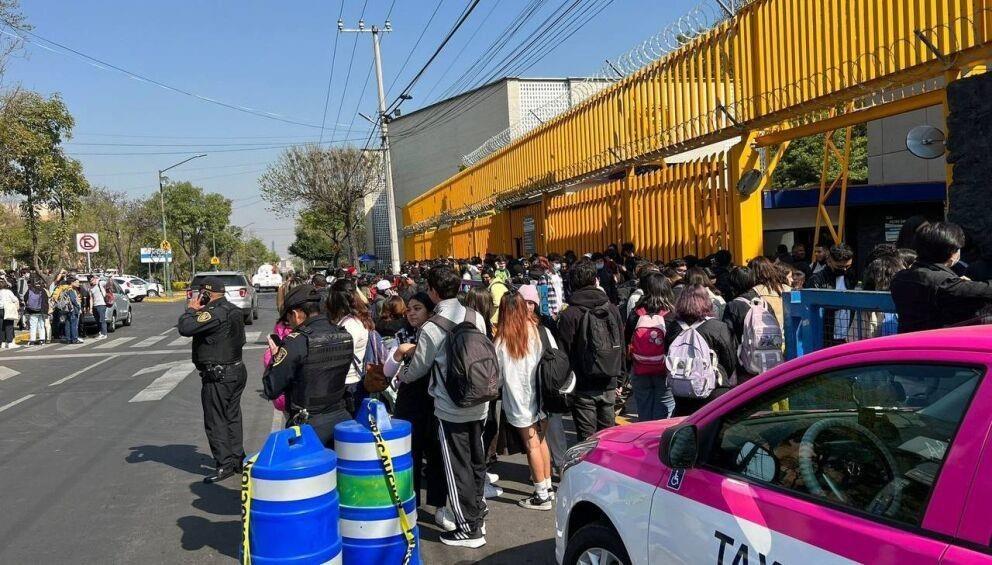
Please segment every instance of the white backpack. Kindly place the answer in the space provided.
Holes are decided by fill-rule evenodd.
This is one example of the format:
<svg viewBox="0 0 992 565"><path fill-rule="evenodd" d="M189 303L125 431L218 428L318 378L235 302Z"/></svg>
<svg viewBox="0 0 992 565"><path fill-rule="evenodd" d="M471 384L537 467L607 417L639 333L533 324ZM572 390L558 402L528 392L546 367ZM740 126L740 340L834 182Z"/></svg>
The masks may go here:
<svg viewBox="0 0 992 565"><path fill-rule="evenodd" d="M750 374L760 374L784 362L782 348L784 341L784 334L774 313L768 305L766 301L759 297L749 300L743 297L739 297L734 300L745 302L749 305L749 309L745 317L741 342L738 351L739 360L742 368Z"/></svg>
<svg viewBox="0 0 992 565"><path fill-rule="evenodd" d="M698 331L698 327L704 323L705 319L690 325L678 321L682 329L668 349L665 361L668 372L668 383L675 397L705 399L720 385L720 376L717 359L706 340Z"/></svg>

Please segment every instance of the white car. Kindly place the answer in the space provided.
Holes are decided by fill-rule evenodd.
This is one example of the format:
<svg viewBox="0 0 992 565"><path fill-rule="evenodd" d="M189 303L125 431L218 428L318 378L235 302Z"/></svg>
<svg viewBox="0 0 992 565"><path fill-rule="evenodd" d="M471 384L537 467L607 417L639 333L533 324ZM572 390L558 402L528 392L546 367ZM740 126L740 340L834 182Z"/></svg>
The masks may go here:
<svg viewBox="0 0 992 565"><path fill-rule="evenodd" d="M140 302L148 295L147 284L143 279L134 276L126 275L112 276L113 280L117 282L127 295L130 301L135 302Z"/></svg>
<svg viewBox="0 0 992 565"><path fill-rule="evenodd" d="M283 284L283 278L276 268L269 264L264 264L259 267L257 271L252 277L251 283L255 290L259 292L267 289L275 291Z"/></svg>

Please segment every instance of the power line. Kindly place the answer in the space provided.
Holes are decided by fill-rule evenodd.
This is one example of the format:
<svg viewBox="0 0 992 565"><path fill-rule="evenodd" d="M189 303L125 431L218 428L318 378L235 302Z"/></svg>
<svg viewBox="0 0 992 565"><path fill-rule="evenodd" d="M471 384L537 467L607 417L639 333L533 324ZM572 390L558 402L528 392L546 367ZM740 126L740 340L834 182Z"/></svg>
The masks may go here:
<svg viewBox="0 0 992 565"><path fill-rule="evenodd" d="M164 152L137 152L115 153L68 153L72 156L121 156L162 155L171 155L188 154L195 151L191 150L184 151ZM213 153L242 152L251 151L255 151L296 147L308 144L284 144L282 145L275 145L263 147L240 148L234 149L218 149L209 151ZM361 138L351 138L325 142L323 144L333 143L355 141L361 140Z"/></svg>
<svg viewBox="0 0 992 565"><path fill-rule="evenodd" d="M174 86L162 82L115 65L44 37L29 30L12 26L6 22L2 22L17 33L13 33L0 29L0 33L31 43L41 48L55 53L66 54L22 35L23 33L75 55L91 66L104 70L112 70L139 81L143 82L202 101L237 111L290 124L319 129L321 126L287 118L274 113L226 102Z"/></svg>
<svg viewBox="0 0 992 565"><path fill-rule="evenodd" d="M393 78L386 90L387 96L392 93L394 85L406 67L430 26L438 12L444 1L445 0L439 0L432 13L413 46L408 52L407 56Z"/></svg>
<svg viewBox="0 0 992 565"><path fill-rule="evenodd" d="M338 46L338 42L340 34L335 33L332 51L331 63L325 96L319 141L323 142L323 137L325 129L326 118L330 97L333 76L336 59L336 54ZM340 20L343 14L344 4L344 0L341 0L338 19Z"/></svg>
<svg viewBox="0 0 992 565"><path fill-rule="evenodd" d="M393 103L387 109L387 113L391 112L393 108L399 104L405 96L409 95L410 91L441 52L446 45L471 14L480 2L480 0L471 0L471 2L454 25L441 42L434 52L420 70L416 74Z"/></svg>
<svg viewBox="0 0 992 565"><path fill-rule="evenodd" d="M335 120L335 123L339 122L344 102L345 94L346 94L354 62L358 39L357 35L356 35L351 54L345 80L345 84L341 91L341 96ZM364 20L364 14L369 0L365 0L360 16L360 20ZM332 129L332 138L336 131L336 127ZM340 36L340 30L336 35Z"/></svg>
<svg viewBox="0 0 992 565"><path fill-rule="evenodd" d="M430 100L430 97L443 80L466 51L464 49L459 51L442 74L438 78L432 87L423 98L425 101ZM471 35L465 42L465 46L470 45L476 36L495 11L498 3L494 2L490 9Z"/></svg>

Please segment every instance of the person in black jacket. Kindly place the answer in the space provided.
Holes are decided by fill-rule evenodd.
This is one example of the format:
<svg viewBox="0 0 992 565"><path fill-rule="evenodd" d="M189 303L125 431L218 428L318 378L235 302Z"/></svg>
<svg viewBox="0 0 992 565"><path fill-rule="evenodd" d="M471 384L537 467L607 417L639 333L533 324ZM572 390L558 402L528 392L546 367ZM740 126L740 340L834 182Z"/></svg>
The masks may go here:
<svg viewBox="0 0 992 565"><path fill-rule="evenodd" d="M614 407L618 374L608 378L590 378L581 371L586 336L578 336L582 319L586 312L594 308L603 307L609 312L617 337L622 340L623 323L619 310L609 299L604 291L595 285L598 279L596 264L589 260L583 259L575 263L570 272L570 280L573 291L568 300L569 307L564 310L558 321L558 328L564 350L568 351L577 380L574 395L573 416L578 441L583 441L598 431L615 425Z"/></svg>
<svg viewBox="0 0 992 565"><path fill-rule="evenodd" d="M687 286L677 299L675 304L676 320L668 325L666 337L666 349L670 350L676 338L683 330L683 324L689 326L701 320L706 320L696 328L700 336L705 340L717 359L721 382L728 383L737 368L737 340L726 323L713 317L713 305L707 290L703 285ZM676 404L673 416L683 416L691 414L710 401L729 390L730 386L721 386L712 392L709 397L702 399L675 397Z"/></svg>
<svg viewBox="0 0 992 565"><path fill-rule="evenodd" d="M910 269L897 273L893 279L890 288L899 318L898 333L904 333L945 327L966 321L975 317L980 309L992 303L992 283L972 281L955 274L952 268L959 259L961 248L965 242L965 236L960 227L952 223L936 223L922 226L916 232L915 243L919 258Z"/></svg>
<svg viewBox="0 0 992 565"><path fill-rule="evenodd" d="M831 246L827 254L825 268L815 273L806 280L805 288L818 289L854 290L857 285L857 278L852 270L853 262L853 251L845 242Z"/></svg>

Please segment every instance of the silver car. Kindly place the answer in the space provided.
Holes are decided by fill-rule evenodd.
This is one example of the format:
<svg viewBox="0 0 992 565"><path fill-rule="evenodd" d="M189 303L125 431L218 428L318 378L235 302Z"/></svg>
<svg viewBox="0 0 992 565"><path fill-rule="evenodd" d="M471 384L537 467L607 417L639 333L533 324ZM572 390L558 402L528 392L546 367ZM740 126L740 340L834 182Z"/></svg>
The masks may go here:
<svg viewBox="0 0 992 565"><path fill-rule="evenodd" d="M215 277L224 282L226 299L243 310L245 314L244 325L251 325L254 319L258 319L258 305L256 291L243 273L234 271L209 271L196 273L190 283L187 293L187 299L191 298L199 292L206 278Z"/></svg>
<svg viewBox="0 0 992 565"><path fill-rule="evenodd" d="M107 292L113 295L113 301L107 304L106 318L107 326L107 331L111 333L115 332L118 326L132 326L133 316L130 301L126 292L115 280L101 277L101 281ZM84 328L92 328L96 331L96 320L93 310L90 306L90 291L89 275L76 275L81 282L83 312L81 320Z"/></svg>

